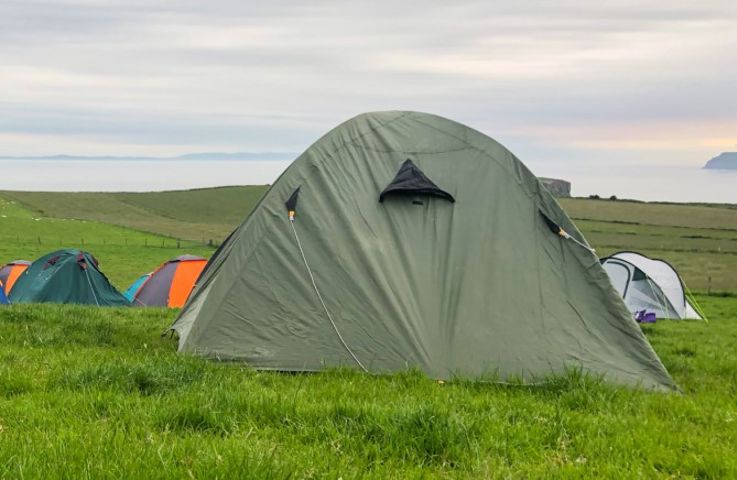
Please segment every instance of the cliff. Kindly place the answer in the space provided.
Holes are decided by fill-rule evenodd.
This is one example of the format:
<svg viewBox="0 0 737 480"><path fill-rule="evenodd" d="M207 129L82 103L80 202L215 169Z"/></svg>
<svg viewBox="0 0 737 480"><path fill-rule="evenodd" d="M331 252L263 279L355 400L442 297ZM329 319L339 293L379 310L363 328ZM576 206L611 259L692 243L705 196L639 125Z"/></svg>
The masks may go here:
<svg viewBox="0 0 737 480"><path fill-rule="evenodd" d="M708 161L704 168L707 169L724 169L737 170L737 152L724 152Z"/></svg>
<svg viewBox="0 0 737 480"><path fill-rule="evenodd" d="M571 183L565 180L549 178L539 177L539 179L548 190L556 197L571 197Z"/></svg>

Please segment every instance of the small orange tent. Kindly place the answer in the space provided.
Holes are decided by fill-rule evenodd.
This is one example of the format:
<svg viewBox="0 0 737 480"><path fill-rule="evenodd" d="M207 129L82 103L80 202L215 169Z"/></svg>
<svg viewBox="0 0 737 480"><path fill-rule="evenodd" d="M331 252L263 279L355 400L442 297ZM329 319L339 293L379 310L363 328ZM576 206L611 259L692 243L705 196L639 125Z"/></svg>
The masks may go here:
<svg viewBox="0 0 737 480"><path fill-rule="evenodd" d="M0 267L0 285L3 289L5 294L9 294L15 282L22 273L27 269L31 262L23 260L14 260Z"/></svg>
<svg viewBox="0 0 737 480"><path fill-rule="evenodd" d="M145 282L143 282L133 296L132 304L142 306L164 306L172 308L183 307L197 279L207 263L205 258L189 255L182 255L166 262L156 269Z"/></svg>

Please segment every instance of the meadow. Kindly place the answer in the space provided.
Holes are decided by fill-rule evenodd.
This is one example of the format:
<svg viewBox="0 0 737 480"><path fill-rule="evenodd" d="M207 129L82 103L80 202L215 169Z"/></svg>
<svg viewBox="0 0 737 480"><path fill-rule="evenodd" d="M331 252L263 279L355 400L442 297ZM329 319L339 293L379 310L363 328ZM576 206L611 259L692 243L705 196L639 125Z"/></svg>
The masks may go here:
<svg viewBox="0 0 737 480"><path fill-rule="evenodd" d="M0 194L0 265L10 260L23 259L32 261L48 252L63 248L78 248L90 251L100 262L100 266L115 286L123 290L139 276L156 268L162 262L182 254L187 253L209 257L214 247L196 241L182 240L158 233L151 233L96 220L47 216L39 211L33 211L15 201Z"/></svg>
<svg viewBox="0 0 737 480"><path fill-rule="evenodd" d="M211 362L175 354L174 340L160 336L175 314L161 309L97 309L67 306L14 306L0 311L0 476L7 478L416 478L594 477L727 478L737 477L737 337L737 299L704 297L700 299L712 322L659 322L645 331L684 393L658 394L614 387L573 373L544 387L504 386L460 381L439 384L414 371L390 376L371 376L345 370L300 375L253 371L242 365Z"/></svg>
<svg viewBox="0 0 737 480"><path fill-rule="evenodd" d="M737 290L737 205L678 204L599 200L574 198L559 200L562 206L602 257L623 250L635 250L654 258L661 258L674 265L692 290L702 292L728 292Z"/></svg>
<svg viewBox="0 0 737 480"><path fill-rule="evenodd" d="M10 202L27 217L42 220L27 220L22 227L5 230L0 215L0 262L13 251L24 252L34 244L40 234L38 222L52 223L57 220L93 222L83 228L73 221L67 230L55 236L41 235L53 243L60 238L70 244L79 244L79 233L88 231L92 225L105 224L104 231L110 231L106 239L99 236L98 244L123 243L132 230L139 235L147 232L152 238L147 246L176 246L176 241L195 249L216 245L245 218L268 188L264 186L235 186L181 191L134 193L0 192L0 210ZM737 290L737 205L723 205L650 203L572 198L559 201L600 255L604 256L622 250L637 250L653 257L666 259L678 269L691 289L698 292L721 292ZM176 252L161 252L161 262ZM128 230L107 230L111 224ZM11 245L14 241L23 243L17 250ZM46 251L44 247L33 251Z"/></svg>
<svg viewBox="0 0 737 480"><path fill-rule="evenodd" d="M184 191L150 192L141 193L111 192L98 193L92 192L20 192L0 191L0 198L15 202L40 216L51 218L71 218L105 223L158 234L162 236L203 243L218 242L243 220L267 190L268 186L241 186L198 189Z"/></svg>
<svg viewBox="0 0 737 480"><path fill-rule="evenodd" d="M684 270L711 322L661 321L643 329L682 392L659 394L617 387L573 372L540 388L461 381L439 383L413 371L387 376L370 376L346 369L317 374L289 374L253 371L243 364L213 362L176 354L176 340L162 334L175 318L176 311L161 309L104 309L74 306L16 305L0 309L0 478L711 478L736 478L737 470L737 282L734 278L737 211L729 206L684 206L570 199L561 202L599 252L644 248L670 259ZM19 192L0 192L0 261L33 257L62 245L88 248L100 259L103 270L120 288L160 262L182 253L210 254L209 241L177 234L189 224L208 226L214 238L231 230L259 198L235 187L228 200L218 200L217 188L196 193L210 199L195 213L198 202L184 201L189 193L139 194L137 223L100 206L82 205L72 218L60 203L73 194L54 194L33 202ZM211 203L227 202L230 213L219 218ZM715 295L705 295L710 274Z"/></svg>

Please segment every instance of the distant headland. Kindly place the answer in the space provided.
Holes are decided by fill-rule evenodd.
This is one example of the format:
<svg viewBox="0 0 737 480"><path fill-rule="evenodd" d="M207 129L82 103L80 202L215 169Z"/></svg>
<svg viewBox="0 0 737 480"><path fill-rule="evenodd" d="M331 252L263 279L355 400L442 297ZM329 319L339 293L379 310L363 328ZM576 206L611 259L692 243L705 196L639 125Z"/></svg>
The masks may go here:
<svg viewBox="0 0 737 480"><path fill-rule="evenodd" d="M559 197L563 198L571 196L571 182L564 180L551 178L539 177L539 179L543 184L555 197Z"/></svg>
<svg viewBox="0 0 737 480"><path fill-rule="evenodd" d="M724 152L719 155L715 157L708 161L704 167L706 169L716 169L737 170L737 152Z"/></svg>

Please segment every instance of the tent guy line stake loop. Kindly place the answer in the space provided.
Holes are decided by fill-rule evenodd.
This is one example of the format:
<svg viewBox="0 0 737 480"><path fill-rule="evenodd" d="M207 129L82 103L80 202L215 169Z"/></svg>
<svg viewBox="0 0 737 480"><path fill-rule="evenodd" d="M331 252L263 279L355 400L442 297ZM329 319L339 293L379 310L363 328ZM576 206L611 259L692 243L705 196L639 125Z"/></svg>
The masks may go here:
<svg viewBox="0 0 737 480"><path fill-rule="evenodd" d="M586 245L575 238L562 229L561 229L559 233L560 236L565 239L573 241L573 242L582 247L590 251L591 253L596 254L596 250Z"/></svg>
<svg viewBox="0 0 737 480"><path fill-rule="evenodd" d="M313 274L307 260L297 233L294 223L294 216L290 211L289 221L292 231L293 231L298 248L314 289L326 315L339 339L342 345L351 356L356 363L364 372L369 373L368 369L363 365L344 340L335 323L319 291Z"/></svg>

